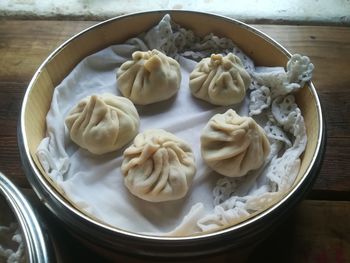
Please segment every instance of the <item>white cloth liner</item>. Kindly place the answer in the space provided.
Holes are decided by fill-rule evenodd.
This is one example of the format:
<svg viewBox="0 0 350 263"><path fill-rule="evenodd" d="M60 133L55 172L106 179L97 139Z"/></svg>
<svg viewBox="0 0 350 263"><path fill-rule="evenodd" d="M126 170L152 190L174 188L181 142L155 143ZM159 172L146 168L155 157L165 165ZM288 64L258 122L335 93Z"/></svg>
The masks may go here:
<svg viewBox="0 0 350 263"><path fill-rule="evenodd" d="M284 194L294 182L300 163L299 156L305 150L306 138L304 122L299 110L291 96L287 103L283 97L271 98L266 92L268 83L263 83L258 79L251 88L259 95L250 100L248 95L244 102L233 107L216 107L191 96L188 85L190 73L197 62L184 56L200 58L200 54L213 51L202 43L211 42L210 47L223 43L224 47L220 47L223 52L230 51L240 55L247 69L253 76L255 71L253 63L229 39L224 41L212 35L205 40L196 38L191 31L183 29L171 22L170 17L166 15L161 22L146 34L122 44L111 46L83 59L57 87L54 91L50 110L47 115L47 137L43 139L38 148L37 154L44 169L63 191L71 201L83 211L110 225L128 231L158 235L184 236L216 230L242 221L252 213L265 208ZM196 160L197 172L192 186L186 197L180 200L160 203L151 203L140 199L130 194L124 185L120 169L123 149L100 156L96 156L77 146L70 139L63 121L71 108L81 99L89 95L107 92L118 95L116 80L116 70L122 63L131 58L131 54L137 50L147 50L157 48L177 58L181 66L182 78L181 87L177 95L166 101L144 106L136 106L140 116L140 132L150 128L160 128L172 133L191 144ZM200 132L209 119L215 114L225 112L228 108L232 108L243 116L260 114L256 119L260 124L264 125L272 144L272 151L264 167L238 179L224 178L209 169L202 160L200 153ZM292 108L287 122L282 123L278 117L287 104ZM249 103L254 100L264 108L253 108L253 114ZM179 36L185 37L191 41L178 42ZM262 68L262 72L269 76L270 68ZM259 90L265 86L265 96ZM149 40L160 39L153 43ZM176 42L181 44L170 45ZM281 149L284 153L281 158ZM185 50L192 47L191 51Z"/></svg>

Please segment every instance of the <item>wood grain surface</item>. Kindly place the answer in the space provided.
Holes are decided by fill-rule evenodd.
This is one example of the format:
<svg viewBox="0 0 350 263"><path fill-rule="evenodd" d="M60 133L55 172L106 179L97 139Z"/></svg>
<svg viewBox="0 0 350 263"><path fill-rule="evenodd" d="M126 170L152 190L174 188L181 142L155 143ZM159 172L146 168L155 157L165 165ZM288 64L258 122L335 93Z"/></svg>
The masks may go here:
<svg viewBox="0 0 350 263"><path fill-rule="evenodd" d="M327 146L324 160L318 178L308 199L319 199L324 201L307 200L302 203L292 217L274 234L266 241L255 249L248 257L248 262L257 262L261 255L271 262L350 262L350 232L349 227L350 217L350 113L350 27L264 25L255 26L278 41L291 52L304 54L310 57L315 66L313 80L321 100L327 125ZM17 147L16 131L21 102L27 86L36 69L55 48L76 33L96 23L87 21L19 21L2 19L0 23L0 170L16 184L28 192L30 187L21 168L19 153ZM70 245L69 251L74 254L73 261L83 258L98 261L98 257L68 238L61 232L62 240ZM200 261L203 262L234 262L234 257L229 252ZM140 262L135 259L130 262ZM122 258L119 262L125 262Z"/></svg>

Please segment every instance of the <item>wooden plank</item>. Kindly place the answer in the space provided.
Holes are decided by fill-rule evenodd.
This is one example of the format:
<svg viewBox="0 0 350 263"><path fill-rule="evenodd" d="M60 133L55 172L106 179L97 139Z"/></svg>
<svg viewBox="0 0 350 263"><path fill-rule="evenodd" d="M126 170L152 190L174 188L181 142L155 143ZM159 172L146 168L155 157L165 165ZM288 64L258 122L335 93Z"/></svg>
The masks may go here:
<svg viewBox="0 0 350 263"><path fill-rule="evenodd" d="M350 93L349 89L350 79L348 72L348 61L350 61L350 27L301 26L259 25L257 27L278 41L292 52L298 52L309 56L315 65L314 82L319 93L322 101L328 126L328 145L323 165L318 178L314 187L315 191L350 191L350 180L346 179L350 171L350 165L348 161L350 156L349 134L350 120L349 109ZM0 148L0 169L6 174L10 174L22 186L27 186L23 173L19 168L19 157L15 141L17 120L21 101L26 87L36 69L42 62L57 46L76 33L97 22L87 21L10 21L2 20L0 24L0 123L0 144L8 146Z"/></svg>
<svg viewBox="0 0 350 263"><path fill-rule="evenodd" d="M259 259L263 258L265 262L289 262L308 263L315 262L323 263L332 262L341 263L350 262L350 202L322 201L303 201L298 207L293 215L266 240L253 251L250 256L248 262L259 262Z"/></svg>
<svg viewBox="0 0 350 263"><path fill-rule="evenodd" d="M0 72L1 82L21 82L28 83L37 68L51 52L66 40L73 36L73 35L97 22L78 22L56 21L12 21L2 20L0 24L0 56L1 60L0 63L1 67Z"/></svg>

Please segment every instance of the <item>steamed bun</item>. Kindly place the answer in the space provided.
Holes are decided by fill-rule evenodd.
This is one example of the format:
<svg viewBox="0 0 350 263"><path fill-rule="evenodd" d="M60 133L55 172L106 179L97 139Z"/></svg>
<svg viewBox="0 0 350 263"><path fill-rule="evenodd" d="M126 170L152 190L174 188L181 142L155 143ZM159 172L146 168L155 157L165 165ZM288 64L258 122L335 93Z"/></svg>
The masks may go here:
<svg viewBox="0 0 350 263"><path fill-rule="evenodd" d="M264 130L250 117L240 117L234 110L230 109L223 114L216 114L211 118L203 130L200 138L201 142L201 150L202 156L207 165L220 174L231 177L237 177L244 176L248 171L257 169L262 166L270 151L270 146L269 141L265 134Z"/></svg>
<svg viewBox="0 0 350 263"><path fill-rule="evenodd" d="M138 131L139 125L139 116L135 107L131 101L123 97L117 96L106 93L101 95L95 95L89 96L83 99L73 108L65 119L65 123L68 129L71 138L76 144L94 154L102 154L116 150L122 147L134 138Z"/></svg>
<svg viewBox="0 0 350 263"><path fill-rule="evenodd" d="M189 84L191 92L194 96L215 105L221 105L225 106L240 103L244 98L246 93L246 89L250 86L251 80L249 73L245 69L240 59L232 53L230 53L224 57L220 54L212 54L210 58L205 58L200 61L190 75L190 80Z"/></svg>
<svg viewBox="0 0 350 263"><path fill-rule="evenodd" d="M151 51L141 52L142 51L137 51L132 54L132 60L123 63L117 72L117 84L122 95L128 98L136 104L144 105L166 100L176 94L180 87L181 79L181 75L180 66L178 62L170 57L155 49Z"/></svg>
<svg viewBox="0 0 350 263"><path fill-rule="evenodd" d="M151 129L137 135L134 140L133 144L124 151L124 157L121 169L124 179L124 183L131 193L142 199L153 202L159 202L179 199L185 196L189 189L196 171L194 156L190 147L187 143L170 133L160 129Z"/></svg>

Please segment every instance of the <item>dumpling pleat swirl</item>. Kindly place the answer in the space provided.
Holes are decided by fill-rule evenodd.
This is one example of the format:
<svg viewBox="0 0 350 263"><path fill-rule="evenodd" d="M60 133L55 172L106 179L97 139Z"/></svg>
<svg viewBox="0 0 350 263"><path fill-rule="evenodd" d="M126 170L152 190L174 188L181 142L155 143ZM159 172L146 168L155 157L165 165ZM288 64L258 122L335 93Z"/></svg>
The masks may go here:
<svg viewBox="0 0 350 263"><path fill-rule="evenodd" d="M230 109L223 114L216 114L211 118L203 130L201 136L201 150L202 156L207 165L220 174L231 177L239 177L244 175L251 170L255 170L262 166L270 151L270 144L268 139L265 134L264 130L250 117L241 117L234 110Z"/></svg>
<svg viewBox="0 0 350 263"><path fill-rule="evenodd" d="M181 74L179 62L155 49L147 52L137 51L132 54L132 60L124 62L117 72L117 82L118 88L122 94L124 96L128 98L136 104L145 105L161 101L168 99L177 93L180 87L181 79Z"/></svg>
<svg viewBox="0 0 350 263"><path fill-rule="evenodd" d="M194 96L215 105L221 105L225 106L239 103L245 98L246 90L249 86L251 82L251 78L248 72L245 70L241 61L238 57L231 53L227 54L229 55L223 56L220 54L214 54L209 58L205 58L200 61L190 75L190 80L189 84L191 92Z"/></svg>
<svg viewBox="0 0 350 263"><path fill-rule="evenodd" d="M81 100L71 111L66 118L65 122L72 140L81 147L95 154L102 154L116 150L122 147L127 143L132 140L137 133L139 126L139 116L135 107L131 101L123 97L117 96L107 93L100 95L95 95L89 96Z"/></svg>
<svg viewBox="0 0 350 263"><path fill-rule="evenodd" d="M187 143L170 133L160 129L151 129L137 135L134 140L133 144L124 151L124 159L121 168L124 179L124 183L131 193L142 199L153 202L159 202L179 199L185 196L189 189L196 171L194 156L190 147Z"/></svg>

